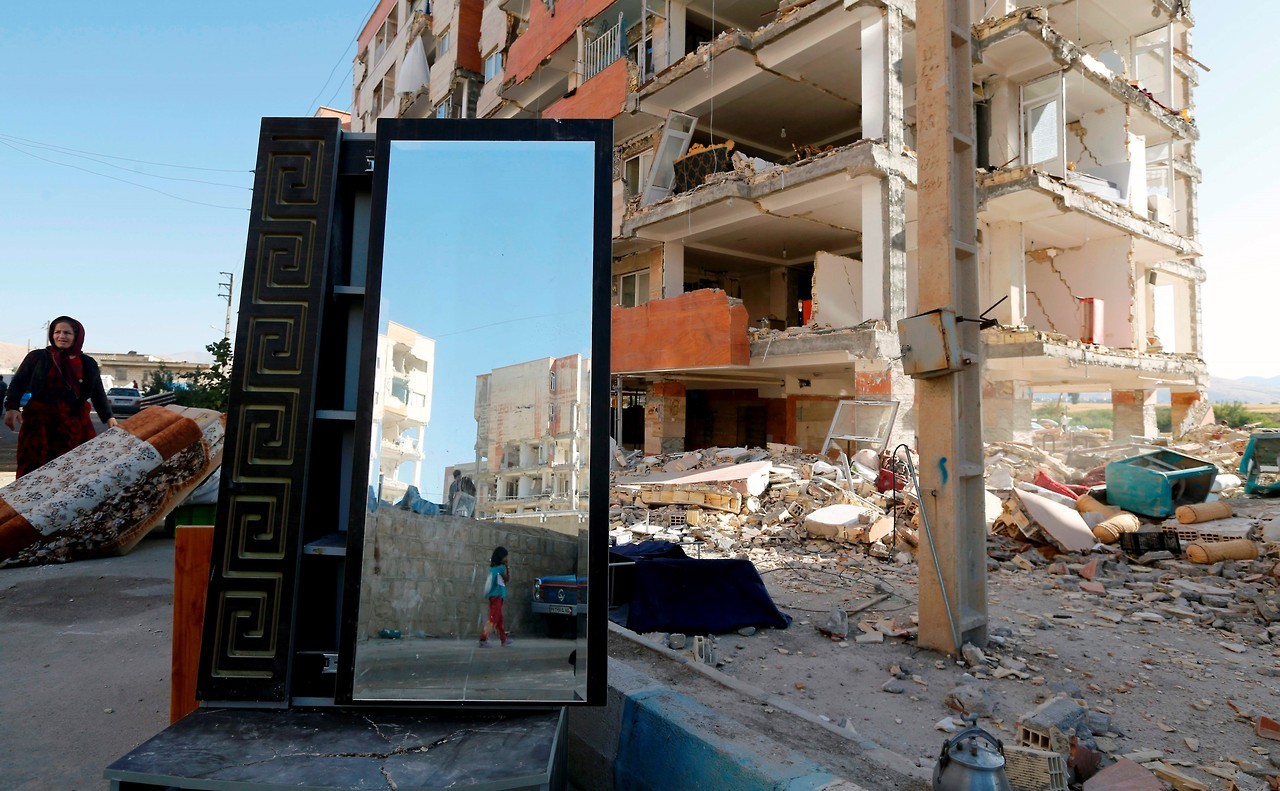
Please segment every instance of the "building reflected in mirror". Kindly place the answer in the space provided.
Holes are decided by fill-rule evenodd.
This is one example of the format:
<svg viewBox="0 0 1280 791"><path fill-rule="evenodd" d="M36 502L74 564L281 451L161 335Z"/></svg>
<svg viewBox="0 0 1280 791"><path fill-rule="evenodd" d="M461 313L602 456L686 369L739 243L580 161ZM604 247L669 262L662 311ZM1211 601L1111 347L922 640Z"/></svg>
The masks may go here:
<svg viewBox="0 0 1280 791"><path fill-rule="evenodd" d="M435 352L435 341L396 321L387 321L386 331L378 335L376 362L377 379L373 407L377 472L375 495L384 503L400 503L411 486L416 494L421 491L426 429L430 419Z"/></svg>
<svg viewBox="0 0 1280 791"><path fill-rule="evenodd" d="M537 514L544 523L547 512L586 513L588 504L589 437L586 428L589 424L590 358L574 354L558 358L547 357L502 367L477 377L475 412L477 431L477 467L481 478L477 509L479 514L517 522L522 514Z"/></svg>

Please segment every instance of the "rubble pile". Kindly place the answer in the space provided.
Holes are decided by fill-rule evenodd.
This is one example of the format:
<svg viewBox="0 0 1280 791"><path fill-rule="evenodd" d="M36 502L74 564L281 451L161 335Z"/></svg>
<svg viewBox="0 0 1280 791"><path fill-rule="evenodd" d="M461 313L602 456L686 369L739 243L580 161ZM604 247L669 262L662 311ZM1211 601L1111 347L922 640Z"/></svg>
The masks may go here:
<svg viewBox="0 0 1280 791"><path fill-rule="evenodd" d="M1007 600L1007 620L990 622L985 647L965 645L960 658L927 658L911 650L920 623L915 606L918 499L911 483L886 457L824 458L784 444L757 448L713 448L677 454L618 454L612 490L611 529L619 542L656 538L751 560L801 614L797 624L848 657L855 672L882 651L890 653L879 691L904 697L903 714L930 696L947 716L924 714L936 730L957 733L975 715L1001 733L1013 788L1204 788L1216 777L1239 788L1280 788L1280 751L1241 742L1253 736L1280 741L1280 726L1264 692L1280 677L1280 501L1245 496L1236 471L1250 433L1206 425L1175 443L1053 447L1004 441L986 446L988 568ZM1133 513L1108 501L1106 465L1165 450L1211 465L1212 489L1201 502L1167 503L1166 518ZM785 655L796 667L781 695L805 695L810 680L830 670L819 649L795 636L764 636L761 649L741 631L714 662L722 671L767 684L783 667L751 652ZM1133 707L1143 696L1189 689L1168 678L1181 676L1234 679L1220 700L1202 689L1163 712ZM1226 716L1207 731L1201 712ZM821 611L804 606L817 598L825 602ZM1177 712L1185 705L1196 712L1182 719ZM1236 669L1253 664L1257 676Z"/></svg>
<svg viewBox="0 0 1280 791"><path fill-rule="evenodd" d="M872 454L872 467L844 459L833 462L795 447L770 443L767 448L711 448L683 453L644 456L637 452L618 456L618 466L611 474L610 533L616 544L649 539L699 545L701 550L727 554L745 553L751 549L793 547L815 540L862 546L875 557L889 558L899 543L915 546L914 499L887 485L884 493L876 486L881 479L879 458Z"/></svg>

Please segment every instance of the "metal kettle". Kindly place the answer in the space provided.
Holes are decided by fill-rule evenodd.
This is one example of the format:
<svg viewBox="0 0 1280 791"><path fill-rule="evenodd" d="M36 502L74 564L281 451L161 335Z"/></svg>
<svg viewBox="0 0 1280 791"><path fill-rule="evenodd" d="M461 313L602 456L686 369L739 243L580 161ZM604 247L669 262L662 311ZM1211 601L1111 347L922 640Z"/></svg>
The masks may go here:
<svg viewBox="0 0 1280 791"><path fill-rule="evenodd" d="M932 791L1012 791L1005 770L1005 761L1002 742L981 728L972 724L944 742L933 774Z"/></svg>

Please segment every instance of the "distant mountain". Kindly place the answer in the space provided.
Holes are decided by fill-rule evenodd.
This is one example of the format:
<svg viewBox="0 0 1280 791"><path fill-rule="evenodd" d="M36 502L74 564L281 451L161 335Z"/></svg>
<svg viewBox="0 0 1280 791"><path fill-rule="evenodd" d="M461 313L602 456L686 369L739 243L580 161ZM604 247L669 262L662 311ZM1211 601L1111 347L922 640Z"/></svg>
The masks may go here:
<svg viewBox="0 0 1280 791"><path fill-rule="evenodd" d="M1211 376L1208 391L1209 400L1214 403L1237 402L1245 404L1273 404L1280 403L1280 376L1269 378L1252 376L1239 379L1230 379Z"/></svg>
<svg viewBox="0 0 1280 791"><path fill-rule="evenodd" d="M0 342L0 375L6 375L13 372L28 352L28 347L24 344L15 344Z"/></svg>
<svg viewBox="0 0 1280 791"><path fill-rule="evenodd" d="M1251 385L1260 385L1270 387L1280 387L1280 375L1271 377L1249 376L1239 378L1239 382Z"/></svg>

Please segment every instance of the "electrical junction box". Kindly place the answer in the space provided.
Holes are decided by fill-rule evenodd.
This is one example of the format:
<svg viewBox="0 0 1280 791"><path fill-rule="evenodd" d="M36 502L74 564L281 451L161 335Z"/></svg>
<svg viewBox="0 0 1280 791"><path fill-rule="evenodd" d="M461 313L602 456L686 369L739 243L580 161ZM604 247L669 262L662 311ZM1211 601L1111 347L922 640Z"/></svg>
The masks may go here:
<svg viewBox="0 0 1280 791"><path fill-rule="evenodd" d="M915 378L929 378L961 370L963 363L960 345L957 315L952 310L937 309L900 320L897 324L904 373Z"/></svg>

